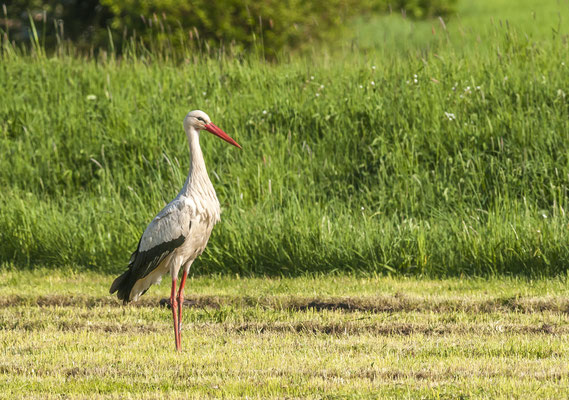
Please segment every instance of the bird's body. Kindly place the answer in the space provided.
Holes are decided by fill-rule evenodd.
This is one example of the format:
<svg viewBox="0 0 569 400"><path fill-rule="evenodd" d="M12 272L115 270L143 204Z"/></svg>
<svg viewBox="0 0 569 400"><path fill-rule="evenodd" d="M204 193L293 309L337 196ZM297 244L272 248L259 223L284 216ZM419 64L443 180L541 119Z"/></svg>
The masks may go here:
<svg viewBox="0 0 569 400"><path fill-rule="evenodd" d="M199 143L199 137L190 137L190 152L192 161L189 174L183 187L175 199L163 208L147 227L141 238L137 249L132 256L125 280L121 281L117 278L118 297L125 302L136 301L153 283L158 283L163 275L169 272L176 277L181 267L189 268L194 259L202 253L206 246L213 227L220 219L220 205L212 184L208 176ZM116 288L114 283L111 291Z"/></svg>
<svg viewBox="0 0 569 400"><path fill-rule="evenodd" d="M180 349L180 338L179 333L184 284L191 264L205 249L214 225L220 221L220 205L212 184L208 176L199 142L199 128L206 129L238 147L241 147L222 131L210 122L209 117L201 111L192 111L185 117L184 126L189 143L191 162L190 171L183 187L174 200L164 207L146 228L140 240L136 251L132 254L127 271L114 280L110 290L111 293L118 292L118 298L124 302L135 301L153 284L160 282L163 275L170 272L172 279L171 305L173 310L176 339L176 347ZM183 268L183 275L178 297L174 297L177 277L181 268Z"/></svg>

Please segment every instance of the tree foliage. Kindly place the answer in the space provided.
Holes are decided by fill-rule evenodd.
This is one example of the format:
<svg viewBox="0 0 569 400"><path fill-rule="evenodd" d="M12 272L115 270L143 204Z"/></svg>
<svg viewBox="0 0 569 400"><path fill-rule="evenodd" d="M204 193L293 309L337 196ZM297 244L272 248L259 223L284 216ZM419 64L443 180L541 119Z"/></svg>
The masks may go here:
<svg viewBox="0 0 569 400"><path fill-rule="evenodd" d="M453 11L456 0L268 0L261 1L241 0L188 0L184 1L168 0L147 1L143 0L47 0L16 0L8 6L4 29L12 28L11 40L24 41L31 36L30 21L46 23L42 28L48 47L63 37L70 39L77 45L84 48L106 47L109 43L109 31L113 38L113 44L119 49L125 40L135 39L142 42L179 47L192 43L206 44L211 47L230 46L237 50L256 48L271 56L284 49L298 49L326 40L333 40L342 34L351 17L369 13L398 12L403 9L408 16L419 18L448 14Z"/></svg>

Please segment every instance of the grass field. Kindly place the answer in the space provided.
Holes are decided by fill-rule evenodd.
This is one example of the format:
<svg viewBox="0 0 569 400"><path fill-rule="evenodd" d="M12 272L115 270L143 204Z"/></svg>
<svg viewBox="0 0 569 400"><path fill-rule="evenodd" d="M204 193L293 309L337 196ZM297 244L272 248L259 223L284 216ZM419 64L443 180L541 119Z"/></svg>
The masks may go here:
<svg viewBox="0 0 569 400"><path fill-rule="evenodd" d="M276 63L228 54L149 52L136 46L119 57L111 52L88 58L62 47L57 55L45 55L39 41L30 52L17 49L2 38L0 61L0 345L0 398L428 398L566 398L569 391L569 218L569 97L569 1L505 0L462 1L450 20L414 21L395 15L354 20L352 34L344 42L324 45L308 57L286 55ZM148 221L182 186L189 163L182 122L187 111L199 107L244 147L241 152L212 137L201 135L208 170L222 204L222 217L187 286L181 354L175 354L170 311L158 305L169 292L169 279L126 308L107 292L115 273L122 270Z"/></svg>
<svg viewBox="0 0 569 400"><path fill-rule="evenodd" d="M521 41L531 45L540 46L543 41L548 41L553 38L566 36L569 32L565 22L569 15L569 3L565 0L540 2L535 0L522 0L516 1L504 0L484 1L459 1L459 9L456 15L447 17L443 23L439 20L416 20L405 18L397 11L387 16L376 16L360 19L353 30L352 43L363 51L385 51L387 55L420 52L424 54L441 51L446 52L450 48L454 51L473 57L484 53L497 51L497 45L503 45L502 38L508 36L515 41Z"/></svg>
<svg viewBox="0 0 569 400"><path fill-rule="evenodd" d="M157 305L169 291L167 282L149 292L138 304L124 307L106 294L112 277L95 273L66 271L55 273L49 269L32 272L3 271L0 275L0 364L1 398L49 398L201 398L206 397L293 398L565 398L569 389L569 290L565 279L527 280L509 278L491 279L464 279L356 278L344 275L270 279L217 276L194 278L188 284L187 294L192 306L185 309L181 353L175 355L170 311Z"/></svg>
<svg viewBox="0 0 569 400"><path fill-rule="evenodd" d="M412 34L400 51L374 40L371 51L347 50L339 55L272 64L228 56L178 55L179 62L163 59L160 54L128 53L124 58L88 59L62 55L51 57L27 55L5 43L0 68L3 99L0 110L0 185L0 253L2 260L22 266L70 264L117 272L124 264L150 218L179 191L190 163L181 122L188 109L201 108L245 147L241 153L208 136L202 139L209 171L223 206L223 223L215 229L211 244L196 265L196 272L289 275L312 271L387 272L436 276L506 274L550 276L566 271L569 260L569 233L566 213L569 170L569 133L567 25L557 23L569 16L568 2L559 1L533 11L529 6L516 12L516 23L488 24L485 12L478 17L484 41L471 33L461 35L460 23L476 29L475 16L482 9L465 6L466 16L448 20L448 30L442 32L439 21L418 23L422 29L438 23L437 34ZM405 30L413 23L393 15L389 23ZM371 19L366 26L379 26Z"/></svg>

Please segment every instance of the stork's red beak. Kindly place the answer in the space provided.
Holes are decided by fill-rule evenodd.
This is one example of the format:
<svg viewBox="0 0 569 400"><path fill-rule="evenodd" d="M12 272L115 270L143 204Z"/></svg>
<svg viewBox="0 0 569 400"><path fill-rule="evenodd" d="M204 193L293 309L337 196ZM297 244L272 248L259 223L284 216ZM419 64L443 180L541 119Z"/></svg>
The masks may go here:
<svg viewBox="0 0 569 400"><path fill-rule="evenodd" d="M209 123L204 126L205 129L210 132L231 144L241 149L241 146L233 139L221 129L212 123Z"/></svg>

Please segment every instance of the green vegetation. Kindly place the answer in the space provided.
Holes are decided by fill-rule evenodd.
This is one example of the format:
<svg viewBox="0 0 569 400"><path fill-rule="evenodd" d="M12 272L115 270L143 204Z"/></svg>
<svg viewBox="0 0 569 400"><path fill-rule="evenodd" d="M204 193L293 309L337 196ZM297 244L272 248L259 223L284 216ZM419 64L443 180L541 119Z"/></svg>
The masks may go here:
<svg viewBox="0 0 569 400"><path fill-rule="evenodd" d="M65 40L71 40L75 47L87 52L105 50L110 47L112 52L122 53L123 48L133 42L142 42L162 52L174 49L212 47L216 49L230 47L233 52L258 50L261 55L271 58L283 51L306 49L327 40L338 39L345 31L346 23L352 17L365 14L383 14L391 10L402 10L414 18L423 18L450 14L455 10L456 0L276 0L252 1L230 0L188 0L182 1L160 0L149 1L129 0L13 0L4 9L5 15L0 24L12 32L11 38L21 44L26 43L31 31L30 20L35 20L42 33L42 43L50 49Z"/></svg>
<svg viewBox="0 0 569 400"><path fill-rule="evenodd" d="M308 58L280 55L273 64L238 51L164 47L159 40L144 47L132 40L123 49L86 57L75 47L61 44L53 56L46 53L40 32L28 51L1 39L0 88L0 398L457 398L565 398L569 390L569 288L566 281L569 262L568 180L569 176L569 23L569 1L554 2L487 0L460 3L458 13L450 19L419 21L397 15L356 17L347 40L324 45ZM147 222L179 191L190 163L181 122L187 111L201 108L244 147L242 152L205 133L201 136L208 170L222 204L222 219L187 283L181 354L175 354L170 311L157 305L169 292L170 278L153 288L137 303L124 307L107 291L115 273L123 269Z"/></svg>
<svg viewBox="0 0 569 400"><path fill-rule="evenodd" d="M188 296L193 307L185 308L181 355L174 352L170 310L156 307L161 296L169 295L168 281L153 289L136 305L123 307L106 294L111 277L85 272L41 270L33 272L5 271L0 274L0 398L71 398L244 398L489 398L563 398L569 389L569 345L568 288L565 280L475 279L416 280L412 279L372 278L360 279L343 275L304 277L289 279L247 279L223 276L192 278L188 283Z"/></svg>
<svg viewBox="0 0 569 400"><path fill-rule="evenodd" d="M358 20L354 25L353 41L361 51L376 52L381 49L387 56L391 54L431 54L445 53L450 50L464 56L476 57L483 53L505 61L502 57L502 50L511 46L534 48L534 50L551 51L548 47L550 42L566 37L569 32L565 22L569 15L569 5L566 0L558 2L541 2L534 0L521 0L514 2L507 0L484 1L461 1L458 12L443 20L431 20L419 21L411 19L402 19L400 14L396 13L386 16L372 15Z"/></svg>
<svg viewBox="0 0 569 400"><path fill-rule="evenodd" d="M300 59L276 64L196 53L179 54L180 64L134 47L123 58L85 59L68 56L44 57L39 46L32 55L23 54L4 42L0 75L3 97L0 108L0 186L0 254L3 260L20 265L73 264L109 271L121 270L148 221L181 188L188 166L187 143L180 123L189 109L201 108L245 147L241 152L207 135L201 137L209 172L223 206L223 221L215 230L210 244L194 270L199 273L294 274L305 271L332 271L385 272L438 275L513 273L553 275L566 270L569 261L567 195L569 126L567 41L557 22L569 16L565 2L535 10L536 17L556 15L539 30L524 36L523 27L534 18L531 12L511 25L496 22L480 34L486 39L478 44L477 35L456 33L452 19L446 32L439 23L427 46L418 39L415 50L395 51L388 46L364 56L351 51L313 61Z"/></svg>

